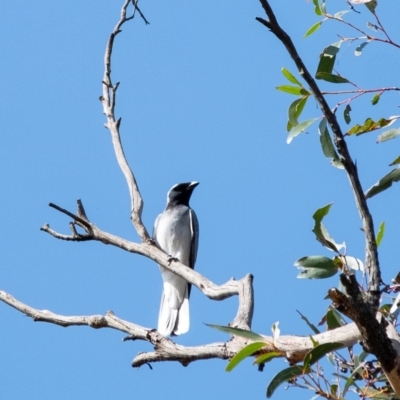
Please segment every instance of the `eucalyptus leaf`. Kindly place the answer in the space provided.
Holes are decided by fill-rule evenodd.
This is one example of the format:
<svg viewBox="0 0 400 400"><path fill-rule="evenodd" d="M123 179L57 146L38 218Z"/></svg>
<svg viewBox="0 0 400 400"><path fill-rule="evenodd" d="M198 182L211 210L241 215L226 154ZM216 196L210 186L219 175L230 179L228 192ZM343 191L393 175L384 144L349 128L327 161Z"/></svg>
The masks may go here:
<svg viewBox="0 0 400 400"><path fill-rule="evenodd" d="M306 323L315 334L319 334L320 332L320 330L305 317L301 312L297 310L301 317Z"/></svg>
<svg viewBox="0 0 400 400"><path fill-rule="evenodd" d="M242 337L256 341L260 341L264 340L265 342L265 337L251 331L246 330L242 329L223 326L212 324L204 324L212 328L223 332L228 333L234 336L238 336Z"/></svg>
<svg viewBox="0 0 400 400"><path fill-rule="evenodd" d="M326 354L336 350L344 347L342 343L333 342L331 343L327 343L321 344L314 348L306 354L305 358L304 359L304 369L309 369L309 367L317 362L326 355Z"/></svg>
<svg viewBox="0 0 400 400"><path fill-rule="evenodd" d="M323 15L326 15L327 13L326 8L326 4L325 0L322 0L320 4L320 10Z"/></svg>
<svg viewBox="0 0 400 400"><path fill-rule="evenodd" d="M251 343L240 350L229 362L226 368L226 372L231 372L239 363L259 350L267 344L264 342L253 342L255 343Z"/></svg>
<svg viewBox="0 0 400 400"><path fill-rule="evenodd" d="M272 379L267 388L266 397L270 398L277 388L282 384L287 382L292 379L311 371L304 369L300 366L296 365L287 368L281 371Z"/></svg>
<svg viewBox="0 0 400 400"><path fill-rule="evenodd" d="M276 352L270 352L268 353L262 354L256 358L256 359L253 364L259 364L268 362L272 360L274 358L283 356L282 355L282 353Z"/></svg>
<svg viewBox="0 0 400 400"><path fill-rule="evenodd" d="M314 10L316 15L321 16L322 14L319 4L319 0L313 0L313 3L315 7Z"/></svg>
<svg viewBox="0 0 400 400"><path fill-rule="evenodd" d="M288 85L283 85L276 87L276 89L284 92L287 93L299 96L310 95L310 92L309 92L305 89L301 87Z"/></svg>
<svg viewBox="0 0 400 400"><path fill-rule="evenodd" d="M348 124L352 121L351 120L350 114L351 108L350 104L347 104L344 110L344 119L347 124Z"/></svg>
<svg viewBox="0 0 400 400"><path fill-rule="evenodd" d="M327 123L326 118L323 118L320 123L319 126L320 141L323 152L326 158L331 159L332 165L338 168L343 169L344 167L336 151L332 141L331 137L327 128Z"/></svg>
<svg viewBox="0 0 400 400"><path fill-rule="evenodd" d="M308 98L308 96L304 96L302 98L298 99L297 99L289 106L288 113L288 118L290 125L290 130L289 128L290 131L293 127L298 125L298 119L300 116L304 108Z"/></svg>
<svg viewBox="0 0 400 400"><path fill-rule="evenodd" d="M301 87L303 86L296 78L291 72L284 67L281 70L281 71L283 74L290 82L295 84Z"/></svg>
<svg viewBox="0 0 400 400"><path fill-rule="evenodd" d="M364 42L359 46L356 48L355 52L355 56L360 56L362 53L362 51L366 45L370 43L370 40L369 40L365 42Z"/></svg>
<svg viewBox="0 0 400 400"><path fill-rule="evenodd" d="M389 126L395 122L399 117L400 116L394 116L387 119L385 118L380 118L379 120L375 121L370 118L366 119L363 125L358 124L351 128L347 133L348 135L352 135L354 134L359 135Z"/></svg>
<svg viewBox="0 0 400 400"><path fill-rule="evenodd" d="M341 44L342 42L341 41L333 43L323 50L323 51L320 57L320 60L317 69L316 74L316 78L317 76L318 75L323 76L323 73L332 75L332 73L334 65L336 59L336 55L340 49ZM321 79L323 78L319 78L317 79Z"/></svg>
<svg viewBox="0 0 400 400"><path fill-rule="evenodd" d="M345 11L340 11L334 14L333 17L337 19L342 19L342 16L345 14L350 12L350 10L343 10Z"/></svg>
<svg viewBox="0 0 400 400"><path fill-rule="evenodd" d="M330 73L321 71L316 73L316 79L318 79L333 83L349 83L349 81L347 79L335 74Z"/></svg>
<svg viewBox="0 0 400 400"><path fill-rule="evenodd" d="M322 219L328 214L331 207L332 203L321 208L317 209L313 216L315 222L314 226L313 231L316 236L316 239L322 243L326 247L331 250L336 252L336 253L340 254L340 250L345 247L345 243L337 244L329 234L325 227L322 223Z"/></svg>
<svg viewBox="0 0 400 400"><path fill-rule="evenodd" d="M304 38L305 38L316 32L320 27L321 26L323 21L318 21L318 22L312 25L306 32L303 37Z"/></svg>
<svg viewBox="0 0 400 400"><path fill-rule="evenodd" d="M311 124L315 122L318 118L314 118L305 121L297 125L291 130L287 139L287 144L290 144L294 137L298 136L298 135L306 130Z"/></svg>
<svg viewBox="0 0 400 400"><path fill-rule="evenodd" d="M368 22L367 24L368 28L369 28L374 31L378 31L379 29L380 28L376 25L372 23Z"/></svg>
<svg viewBox="0 0 400 400"><path fill-rule="evenodd" d="M391 166L395 165L400 164L400 157L399 155L396 159L389 164Z"/></svg>
<svg viewBox="0 0 400 400"><path fill-rule="evenodd" d="M377 6L377 0L372 0L365 3L365 4L367 8L368 8L370 12L371 10L371 13L375 14L375 10Z"/></svg>
<svg viewBox="0 0 400 400"><path fill-rule="evenodd" d="M385 223L386 222L382 221L379 227L378 234L377 232L376 239L376 244L378 248L384 236L385 230Z"/></svg>
<svg viewBox="0 0 400 400"><path fill-rule="evenodd" d="M379 143L393 139L400 135L400 128L394 128L396 129L391 129L385 132L378 136L377 141L377 143Z"/></svg>
<svg viewBox="0 0 400 400"><path fill-rule="evenodd" d="M372 105L376 105L379 102L381 94L378 93L374 95L371 101Z"/></svg>
<svg viewBox="0 0 400 400"><path fill-rule="evenodd" d="M332 330L340 327L346 325L346 324L342 317L338 311L332 308L333 309L328 310L326 316L327 330Z"/></svg>
<svg viewBox="0 0 400 400"><path fill-rule="evenodd" d="M372 197L381 192L391 187L394 182L398 182L400 179L400 168L398 167L386 175L365 192L365 195L367 199Z"/></svg>
<svg viewBox="0 0 400 400"><path fill-rule="evenodd" d="M338 268L332 259L322 256L307 256L301 258L294 263L294 266L300 269L301 271L297 277L300 279L322 279L330 277L334 275L338 272Z"/></svg>

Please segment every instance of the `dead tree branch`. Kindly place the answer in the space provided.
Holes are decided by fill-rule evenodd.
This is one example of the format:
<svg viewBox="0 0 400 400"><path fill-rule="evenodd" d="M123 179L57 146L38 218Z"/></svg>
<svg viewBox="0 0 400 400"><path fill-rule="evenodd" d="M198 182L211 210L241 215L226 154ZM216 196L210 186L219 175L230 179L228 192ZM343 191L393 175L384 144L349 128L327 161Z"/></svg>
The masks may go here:
<svg viewBox="0 0 400 400"><path fill-rule="evenodd" d="M131 17L127 17L127 11L132 0L126 0L121 10L120 19L111 33L107 43L104 59L104 65L105 67L103 79L103 94L101 98L104 113L107 119L105 126L110 132L115 153L118 163L125 178L128 186L131 202L131 219L138 234L143 243L151 239L141 219L143 208L143 200L139 190L138 184L126 159L122 145L119 130L121 122L121 117L117 120L115 116L116 95L119 83L113 85L111 77L111 60L114 42L115 37L119 34L124 23L128 21L134 17L134 12L137 8L137 1L133 0L134 10Z"/></svg>
<svg viewBox="0 0 400 400"><path fill-rule="evenodd" d="M137 367L154 362L169 361L177 361L185 366L194 361L210 359L221 359L226 360L231 358L242 348L250 342L246 339L235 337L226 342L214 343L191 347L182 346L175 343L171 340L162 336L154 329L143 327L119 318L111 311L106 312L105 315L77 316L66 316L57 314L47 310L39 310L23 303L0 289L0 300L33 319L37 322L46 322L64 327L75 326L88 326L95 329L106 328L111 328L129 335L125 340L140 340L150 342L154 347L155 352L141 352L132 360L132 366ZM300 362L313 347L313 342L309 337L293 336L281 336L277 339L265 335L266 346L262 351L267 352L273 351L281 353L281 357L286 357L291 363ZM343 347L353 346L361 337L355 324L350 324L343 327L316 335L312 338L320 343L338 342L343 343Z"/></svg>

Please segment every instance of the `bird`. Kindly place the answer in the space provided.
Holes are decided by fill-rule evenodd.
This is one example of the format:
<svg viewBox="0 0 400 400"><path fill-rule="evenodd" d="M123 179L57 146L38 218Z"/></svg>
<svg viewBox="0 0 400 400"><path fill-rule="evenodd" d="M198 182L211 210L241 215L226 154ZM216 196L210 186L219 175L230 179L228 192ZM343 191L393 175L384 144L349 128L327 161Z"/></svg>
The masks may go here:
<svg viewBox="0 0 400 400"><path fill-rule="evenodd" d="M153 233L153 238L156 244L166 253L170 256L172 260L176 259L188 267L194 269L197 255L199 235L199 226L197 217L194 210L190 208L189 203L193 191L200 183L196 181L176 184L167 192L167 202L165 210L156 218ZM176 336L188 332L190 324L189 311L189 301L191 286L187 281L159 265L162 277L163 285L157 330L164 336Z"/></svg>

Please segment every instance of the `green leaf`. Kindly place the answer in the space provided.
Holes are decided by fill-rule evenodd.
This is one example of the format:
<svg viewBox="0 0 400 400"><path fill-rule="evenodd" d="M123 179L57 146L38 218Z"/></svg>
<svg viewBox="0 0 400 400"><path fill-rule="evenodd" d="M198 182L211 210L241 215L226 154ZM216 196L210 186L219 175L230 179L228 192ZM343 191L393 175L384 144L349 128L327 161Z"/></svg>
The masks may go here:
<svg viewBox="0 0 400 400"><path fill-rule="evenodd" d="M316 326L314 324L310 323L310 321L303 315L297 310L298 314L299 313L301 317L306 323L315 334L319 334L320 332Z"/></svg>
<svg viewBox="0 0 400 400"><path fill-rule="evenodd" d="M332 330L342 326L347 325L346 324L339 312L334 309L330 309L327 313L326 316L327 330Z"/></svg>
<svg viewBox="0 0 400 400"><path fill-rule="evenodd" d="M323 21L318 21L318 22L312 25L306 32L303 37L304 38L305 38L316 32L320 27L321 26Z"/></svg>
<svg viewBox="0 0 400 400"><path fill-rule="evenodd" d="M297 125L291 130L287 139L287 144L290 144L293 138L297 136L301 133L305 131L310 125L318 119L319 118L314 118L305 121Z"/></svg>
<svg viewBox="0 0 400 400"><path fill-rule="evenodd" d="M344 167L336 151L332 141L331 137L327 128L327 123L326 118L323 118L320 123L319 126L320 141L322 148L324 154L327 158L332 160L331 163L334 166L338 168L343 169Z"/></svg>
<svg viewBox="0 0 400 400"><path fill-rule="evenodd" d="M375 105L379 102L381 94L378 93L374 95L371 101L373 106L374 105Z"/></svg>
<svg viewBox="0 0 400 400"><path fill-rule="evenodd" d="M321 73L333 74L332 73L333 69L336 58L336 55L340 49L341 43L343 42L339 41L332 44L323 50L322 54L321 54L319 63L317 69L316 76ZM317 79L321 79L323 78L319 78Z"/></svg>
<svg viewBox="0 0 400 400"><path fill-rule="evenodd" d="M365 3L365 4L367 8L368 8L371 13L375 14L375 10L377 6L377 0L372 0Z"/></svg>
<svg viewBox="0 0 400 400"><path fill-rule="evenodd" d="M288 117L289 121L288 128L290 125L290 131L293 127L298 125L298 119L300 116L304 108L308 98L308 96L304 96L304 97L295 100L289 107L288 112Z"/></svg>
<svg viewBox="0 0 400 400"><path fill-rule="evenodd" d="M281 70L281 71L283 74L290 82L295 84L301 87L303 86L296 78L291 72L284 67Z"/></svg>
<svg viewBox="0 0 400 400"><path fill-rule="evenodd" d="M302 368L301 366L296 365L287 368L281 371L272 379L267 388L267 390L266 394L267 398L270 398L276 389L282 384L287 382L292 379L296 377L307 373L311 371Z"/></svg>
<svg viewBox="0 0 400 400"><path fill-rule="evenodd" d="M314 339L310 334L309 337L311 341L314 348L318 346L319 344L319 342Z"/></svg>
<svg viewBox="0 0 400 400"><path fill-rule="evenodd" d="M274 358L283 356L282 355L282 353L276 352L268 352L270 353L262 354L258 357L256 359L253 364L259 364L268 362L272 360Z"/></svg>
<svg viewBox="0 0 400 400"><path fill-rule="evenodd" d="M362 126L358 124L351 128L347 133L348 135L352 135L354 134L359 135L379 129L380 129L386 126L389 126L395 122L399 117L400 116L395 116L387 119L383 118L381 118L377 121L373 121L371 118L367 118Z"/></svg>
<svg viewBox="0 0 400 400"><path fill-rule="evenodd" d="M349 377L344 377L345 379L347 378L344 388L343 387L343 391L342 395L344 399L344 397L350 387L353 385L357 387L356 383L355 385L355 380L354 375L356 375L362 368L362 366L359 366L359 367L355 369Z"/></svg>
<svg viewBox="0 0 400 400"><path fill-rule="evenodd" d="M226 368L226 372L231 372L239 363L259 350L267 344L264 342L253 342L255 343L251 343L240 350L229 362Z"/></svg>
<svg viewBox="0 0 400 400"><path fill-rule="evenodd" d="M349 10L343 10L345 11L340 11L334 14L333 17L337 19L342 19L342 16L347 13L351 11Z"/></svg>
<svg viewBox="0 0 400 400"><path fill-rule="evenodd" d="M326 354L336 350L340 348L344 347L342 343L338 343L334 342L333 343L329 343L321 344L314 348L306 354L305 358L304 359L304 369L309 369L310 366L314 364L326 355Z"/></svg>
<svg viewBox="0 0 400 400"><path fill-rule="evenodd" d="M347 104L344 110L344 119L347 124L348 124L352 121L351 120L350 114L351 108L350 104Z"/></svg>
<svg viewBox="0 0 400 400"><path fill-rule="evenodd" d="M379 227L379 229L376 238L376 244L378 248L384 236L385 230L385 223L386 222L382 221Z"/></svg>
<svg viewBox="0 0 400 400"><path fill-rule="evenodd" d="M257 341L264 340L265 342L265 337L251 331L246 330L242 329L223 326L212 324L205 324L208 326L214 329L236 336L238 336Z"/></svg>
<svg viewBox="0 0 400 400"><path fill-rule="evenodd" d="M366 45L370 43L370 40L369 40L365 42L364 42L359 46L356 48L355 52L355 56L360 56L362 53L362 51Z"/></svg>
<svg viewBox="0 0 400 400"><path fill-rule="evenodd" d="M396 168L382 178L364 193L367 199L372 197L381 192L391 187L394 182L398 182L400 179L400 168Z"/></svg>
<svg viewBox="0 0 400 400"><path fill-rule="evenodd" d="M374 31L378 31L379 29L380 28L376 25L369 22L367 24L368 28L369 28Z"/></svg>
<svg viewBox="0 0 400 400"><path fill-rule="evenodd" d="M301 87L286 85L282 85L277 87L276 88L276 89L287 93L299 96L310 95L310 92L309 92L305 89Z"/></svg>
<svg viewBox="0 0 400 400"><path fill-rule="evenodd" d="M320 79L328 82L335 83L349 83L349 82L346 78L340 77L342 76L337 75L327 72L317 72L316 75L316 79Z"/></svg>
<svg viewBox="0 0 400 400"><path fill-rule="evenodd" d="M326 15L327 13L326 9L326 5L325 0L322 0L320 6L320 10L323 15Z"/></svg>
<svg viewBox="0 0 400 400"><path fill-rule="evenodd" d="M317 209L313 216L315 222L314 226L313 231L316 236L316 239L326 247L340 254L340 249L344 248L346 244L337 244L329 234L325 227L322 223L322 219L328 214L331 207L332 203L321 208Z"/></svg>
<svg viewBox="0 0 400 400"><path fill-rule="evenodd" d="M316 15L321 16L322 14L319 4L319 0L313 0L313 3L315 7L314 10Z"/></svg>
<svg viewBox="0 0 400 400"><path fill-rule="evenodd" d="M377 141L377 143L379 143L393 139L400 135L400 128L396 128L398 129L391 129L385 132L378 136Z"/></svg>
<svg viewBox="0 0 400 400"><path fill-rule="evenodd" d="M294 263L294 266L300 269L301 271L297 277L297 278L302 279L322 279L330 277L334 275L338 272L338 268L332 259L322 256L307 256L301 258Z"/></svg>
<svg viewBox="0 0 400 400"><path fill-rule="evenodd" d="M400 163L400 156L398 156L393 162L389 164L391 166L396 165Z"/></svg>

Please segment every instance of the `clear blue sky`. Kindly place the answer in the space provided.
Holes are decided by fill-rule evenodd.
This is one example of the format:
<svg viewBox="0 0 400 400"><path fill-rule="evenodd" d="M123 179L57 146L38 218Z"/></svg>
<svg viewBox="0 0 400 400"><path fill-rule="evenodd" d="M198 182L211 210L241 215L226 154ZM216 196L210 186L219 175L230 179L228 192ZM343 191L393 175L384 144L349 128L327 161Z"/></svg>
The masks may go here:
<svg viewBox="0 0 400 400"><path fill-rule="evenodd" d="M201 233L197 270L216 283L254 273L255 305L253 331L268 334L273 323L279 321L282 334L309 335L309 331L295 311L299 310L317 324L330 302L323 300L328 288L337 285L337 277L322 281L298 281L293 262L301 256L319 254L331 256L312 236L312 215L318 207L335 202L325 223L337 241L346 241L349 254L364 259L364 241L348 180L343 172L332 168L320 149L316 126L286 145L287 107L295 97L275 91L276 86L287 83L280 70L283 66L295 73L293 64L276 38L254 19L264 15L258 2L175 1L171 2L142 2L140 6L151 24L146 27L140 18L128 24L116 41L113 69L113 81L120 81L116 113L122 119L121 132L127 158L135 173L145 201L144 222L150 231L155 217L164 209L167 190L177 182L196 180L202 184L195 190L191 203L199 218ZM87 1L79 2L6 2L0 16L2 144L0 148L1 188L1 251L0 288L34 307L68 315L102 314L110 309L120 317L148 327L156 327L162 282L157 266L145 259L99 243L74 243L59 241L38 230L45 223L67 234L69 219L46 205L51 202L73 211L78 198L82 199L90 219L103 229L131 240L138 240L129 219L129 200L126 185L116 163L100 102L105 43L119 16L122 1ZM146 342L122 342L122 332L81 327L68 329L37 322L0 303L1 331L0 398L5 399L211 399L262 399L271 376L287 365L282 359L272 363L260 374L248 360L231 373L223 372L227 362L218 360L196 362L186 368L176 363L161 363L135 370L129 364L138 352L152 350ZM330 23L308 39L301 39L305 31L318 20L312 10L312 3L272 1L276 14L293 39L311 71L315 71L321 50L338 39L337 34L351 36L349 29ZM342 74L362 87L394 86L398 79L399 52L386 46L369 44L360 58L353 57L355 45L342 54L337 65ZM204 323L228 324L236 312L237 298L215 303L193 289L191 300L191 331L177 340L178 344L195 345L224 340L228 337L205 326ZM398 201L399 185L369 201L377 223L386 220L386 235L380 249L383 278L387 282L397 274L400 254ZM377 132L348 140L366 189L391 169L387 165L400 154L397 141L376 145ZM386 94L373 109L369 106L371 94L353 104L353 123L362 123L368 115L376 119L398 114L398 93ZM381 3L378 8L383 23L397 40L399 5ZM282 386L273 398L311 398L312 392L296 390L285 391ZM362 15L348 14L347 19L364 26L373 16L361 5ZM321 115L315 103L310 100L302 119ZM328 4L333 12L349 8L344 0ZM350 86L322 85L326 88L344 89Z"/></svg>

